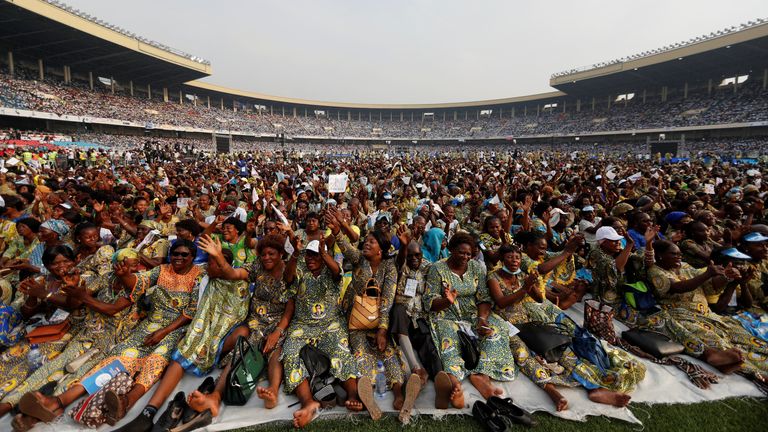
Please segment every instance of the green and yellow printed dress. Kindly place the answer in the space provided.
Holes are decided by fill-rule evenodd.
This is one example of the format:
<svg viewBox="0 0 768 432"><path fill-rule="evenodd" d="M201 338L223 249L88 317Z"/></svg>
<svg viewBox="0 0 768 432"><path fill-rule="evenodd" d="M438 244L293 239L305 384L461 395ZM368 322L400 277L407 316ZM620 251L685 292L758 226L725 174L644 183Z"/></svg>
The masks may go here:
<svg viewBox="0 0 768 432"><path fill-rule="evenodd" d="M607 350L612 368L603 371L588 361L581 359L568 347L556 363L550 364L540 357L531 352L519 336L515 335L510 338L510 346L517 364L525 375L542 388L547 384L569 387L581 385L587 389L605 388L624 393L631 393L645 377L646 367L630 355L620 350ZM573 336L574 324L570 319L564 319L564 312L546 298L540 303L527 294L521 301L503 309L496 308L497 313L513 325L530 322L561 323L567 326ZM500 269L489 274L489 279L497 281L504 296L512 295L520 290L527 275L521 272L513 277L512 282L505 281L499 274Z"/></svg>
<svg viewBox="0 0 768 432"><path fill-rule="evenodd" d="M469 261L467 271L461 276L456 275L447 265L447 258L433 264L428 272L425 292L423 297L424 309L430 311L433 301L443 296L443 286L457 290L458 295L453 305L441 312L430 312L430 322L434 341L442 360L444 371L453 375L459 380L463 380L468 374L484 374L497 381L511 381L516 378L517 370L509 345L509 328L502 318L492 312L487 319L493 334L478 339L478 346L480 353L480 360L476 368L468 371L461 356L458 333L461 324L475 332L478 318L478 304L484 303L493 304L486 282L486 273L481 264L473 260Z"/></svg>
<svg viewBox="0 0 768 432"><path fill-rule="evenodd" d="M338 243L343 254L345 262L352 266L352 281L345 291L342 303L342 309L348 318L351 311L355 295L363 295L368 285L368 280L373 279L381 291L380 296L379 314L380 320L379 329L389 329L390 312L395 298L397 279L397 271L393 259L382 260L374 275L369 263L363 256L360 250L353 248L346 237L341 237ZM349 330L350 346L357 362L357 369L360 377L367 376L373 381L377 372L377 364L379 360L384 364L387 381L390 386L397 383L403 383L405 378L405 370L401 358L399 349L394 345L391 338L387 337L387 344L383 352L377 350L375 337L377 330Z"/></svg>
<svg viewBox="0 0 768 432"><path fill-rule="evenodd" d="M215 278L210 280L205 288L192 321L187 332L170 358L177 362L187 371L197 376L204 376L219 362L224 341L235 328L243 323L247 315L250 296L248 282L240 280L232 281Z"/></svg>
<svg viewBox="0 0 768 432"><path fill-rule="evenodd" d="M149 300L150 308L147 318L141 321L125 340L112 348L107 357L91 370L89 375L118 359L132 376L138 373L134 381L148 390L161 377L177 344L186 331L184 327L179 328L170 333L155 346L145 346L143 342L145 338L154 332L166 327L182 315L191 319L195 316L200 286L206 274L202 268L194 266L185 274L181 275L174 272L170 264L164 264L151 270L137 273L137 281L130 298L135 302L142 294Z"/></svg>
<svg viewBox="0 0 768 432"><path fill-rule="evenodd" d="M685 353L698 358L707 348L724 349L738 348L744 355L743 371L750 374L766 376L768 372L768 342L752 335L745 330L740 323L731 317L718 315L710 310L706 295L716 294L710 282L687 293L671 293L670 288L673 283L691 279L706 271L706 268L696 269L683 262L679 270L666 270L656 265L649 270L649 277L662 311L648 317L647 327L665 334L685 347Z"/></svg>
<svg viewBox="0 0 768 432"><path fill-rule="evenodd" d="M292 296L284 281L282 273L278 279L273 278L262 266L261 261L257 258L250 265L245 267L248 271L252 289L252 295L246 321L250 332L249 341L253 347L258 349L262 342L270 334L275 331L280 320L285 311L285 306ZM281 347L282 339L276 347Z"/></svg>
<svg viewBox="0 0 768 432"><path fill-rule="evenodd" d="M331 374L342 381L357 377L357 367L349 347L349 337L346 323L340 309L340 300L341 280L335 282L328 267L324 267L319 275L315 276L301 264L295 287L295 311L283 347L282 360L284 367L285 381L285 393L292 393L304 379L309 379L309 375L299 356L300 350L306 345L312 345L327 354L331 362Z"/></svg>
<svg viewBox="0 0 768 432"><path fill-rule="evenodd" d="M15 405L26 392L36 390L50 382L58 382L56 394L61 393L74 383L105 357L112 347L129 336L133 328L138 324L139 317L134 304L112 316L103 314L86 307L82 330L71 338L61 353L41 366L13 391L4 397L0 402ZM129 298L130 294L116 279L113 272L89 281L88 288L96 292L96 299L104 303L113 304L120 298ZM97 353L72 374L65 376L64 367L90 349L98 349Z"/></svg>

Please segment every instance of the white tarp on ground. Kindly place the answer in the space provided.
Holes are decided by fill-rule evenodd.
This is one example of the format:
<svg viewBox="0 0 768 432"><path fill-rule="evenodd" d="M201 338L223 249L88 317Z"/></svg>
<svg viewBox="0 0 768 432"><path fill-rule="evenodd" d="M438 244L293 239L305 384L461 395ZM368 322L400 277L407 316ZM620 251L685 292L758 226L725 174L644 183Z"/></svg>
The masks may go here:
<svg viewBox="0 0 768 432"><path fill-rule="evenodd" d="M670 366L663 366L642 360L647 368L646 378L632 395L632 401L651 404L690 403L715 400L739 396L762 397L762 393L749 381L737 375L722 376L719 383L706 390L699 389L690 382L682 371ZM521 373L514 382L502 384L506 395L513 398L516 404L530 411L544 411L568 420L583 421L589 416L604 416L639 424L640 422L629 409L596 404L588 400L586 391L581 388L558 389L569 400L569 409L559 413L554 410L554 405L542 390ZM224 406L219 416L205 431L221 431L277 421L291 421L293 413L299 406L288 407L298 401L295 397L281 394L279 406L272 410L264 410L262 401L255 396L243 407ZM466 406L464 410L449 409L444 411L434 409L434 391L431 381L417 400L414 415L432 415L471 414L471 403L480 398L478 392L465 380L464 385ZM67 416L62 416L54 424L37 426L33 431L63 432L89 430L80 427ZM202 382L202 378L186 376L177 389L188 394ZM149 400L151 393L144 396L118 427L134 418ZM583 304L576 304L567 312L577 323L582 324ZM351 416L345 409L337 407L332 410L323 411L320 416ZM384 412L393 412L391 392L379 403ZM0 419L0 431L11 431L9 415ZM354 421L369 421L366 417L355 415ZM615 323L618 331L626 329L621 323ZM105 425L99 431L107 431L113 429ZM703 365L699 360L687 359ZM157 416L164 411L164 406ZM705 365L708 370L714 370Z"/></svg>

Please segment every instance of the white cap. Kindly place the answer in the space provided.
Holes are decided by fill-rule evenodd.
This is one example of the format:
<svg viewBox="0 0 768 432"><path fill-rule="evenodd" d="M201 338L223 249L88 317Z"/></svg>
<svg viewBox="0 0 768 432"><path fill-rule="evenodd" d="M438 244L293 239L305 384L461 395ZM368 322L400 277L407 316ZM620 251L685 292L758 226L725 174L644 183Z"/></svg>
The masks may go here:
<svg viewBox="0 0 768 432"><path fill-rule="evenodd" d="M320 242L317 240L313 240L309 242L305 248L305 250L310 251L317 253L320 253Z"/></svg>
<svg viewBox="0 0 768 432"><path fill-rule="evenodd" d="M557 225L560 221L561 215L568 215L568 213L556 207L550 211L550 218L549 223L550 227L553 227Z"/></svg>
<svg viewBox="0 0 768 432"><path fill-rule="evenodd" d="M595 210L593 206L589 205L582 208L582 212L593 212Z"/></svg>
<svg viewBox="0 0 768 432"><path fill-rule="evenodd" d="M599 228L596 232L595 238L597 242L602 242L600 241L606 240L617 241L623 238L622 236L618 234L614 228L609 226L604 226Z"/></svg>

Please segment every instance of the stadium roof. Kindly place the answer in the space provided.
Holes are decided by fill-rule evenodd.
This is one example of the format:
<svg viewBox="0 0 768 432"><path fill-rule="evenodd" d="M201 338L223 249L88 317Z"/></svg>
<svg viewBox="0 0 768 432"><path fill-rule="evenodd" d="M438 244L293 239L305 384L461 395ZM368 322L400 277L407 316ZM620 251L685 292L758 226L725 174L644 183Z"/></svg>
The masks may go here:
<svg viewBox="0 0 768 432"><path fill-rule="evenodd" d="M620 59L568 71L553 75L550 81L552 87L572 95L620 93L636 89L665 86L681 86L686 82L693 83L698 80L722 78L751 73L754 68L761 72L768 64L768 20L761 19L738 27L733 27L662 48Z"/></svg>
<svg viewBox="0 0 768 432"><path fill-rule="evenodd" d="M12 50L16 58L43 59L47 66L69 66L74 73L91 71L101 76L162 86L184 82L210 75L211 67L208 62L135 35L68 7L58 2L37 0L2 0L0 4L0 47Z"/></svg>

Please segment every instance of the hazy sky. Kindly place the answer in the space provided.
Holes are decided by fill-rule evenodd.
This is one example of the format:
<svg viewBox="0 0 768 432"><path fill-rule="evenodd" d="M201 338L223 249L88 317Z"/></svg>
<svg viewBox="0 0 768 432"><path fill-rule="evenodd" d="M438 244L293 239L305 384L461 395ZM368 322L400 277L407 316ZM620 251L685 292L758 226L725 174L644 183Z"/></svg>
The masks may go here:
<svg viewBox="0 0 768 432"><path fill-rule="evenodd" d="M126 29L211 61L214 74L205 81L230 87L274 95L326 101L396 103L450 102L500 98L552 91L548 84L551 73L652 49L760 17L768 19L768 0L713 1L709 0L560 0L538 1L502 0L325 0L63 0L73 6Z"/></svg>

